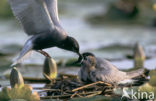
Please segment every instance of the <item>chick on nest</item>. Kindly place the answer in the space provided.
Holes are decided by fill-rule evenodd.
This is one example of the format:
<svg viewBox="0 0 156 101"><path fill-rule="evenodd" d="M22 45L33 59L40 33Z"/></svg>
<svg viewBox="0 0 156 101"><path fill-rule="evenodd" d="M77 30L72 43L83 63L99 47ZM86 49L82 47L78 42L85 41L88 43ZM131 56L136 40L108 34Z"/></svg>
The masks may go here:
<svg viewBox="0 0 156 101"><path fill-rule="evenodd" d="M128 72L121 71L115 66L108 61L104 59L98 58L93 54L88 52L84 53L83 52L83 57L84 57L83 61L81 63L81 68L78 74L80 79L84 82L88 83L91 82L103 81L107 83L109 83L115 85L135 85L137 86L143 84L147 79L146 74L147 76L149 71L144 69L144 68L139 69L134 71Z"/></svg>

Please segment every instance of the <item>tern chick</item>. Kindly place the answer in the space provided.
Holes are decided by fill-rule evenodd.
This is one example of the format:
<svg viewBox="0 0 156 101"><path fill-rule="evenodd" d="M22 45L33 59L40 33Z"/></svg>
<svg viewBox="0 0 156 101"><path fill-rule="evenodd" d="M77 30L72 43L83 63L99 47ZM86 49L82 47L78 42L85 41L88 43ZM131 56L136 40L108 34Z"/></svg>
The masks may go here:
<svg viewBox="0 0 156 101"><path fill-rule="evenodd" d="M133 85L137 86L143 84L147 79L145 75L148 75L149 71L144 69L144 68L139 69L134 71L128 72L121 71L117 69L117 67L112 64L108 61L104 59L98 58L96 58L94 54L87 52L88 53L83 53L83 57L84 57L83 61L81 63L81 68L78 75L79 75L79 78L84 82L88 83L100 81L104 81L104 82L116 85Z"/></svg>

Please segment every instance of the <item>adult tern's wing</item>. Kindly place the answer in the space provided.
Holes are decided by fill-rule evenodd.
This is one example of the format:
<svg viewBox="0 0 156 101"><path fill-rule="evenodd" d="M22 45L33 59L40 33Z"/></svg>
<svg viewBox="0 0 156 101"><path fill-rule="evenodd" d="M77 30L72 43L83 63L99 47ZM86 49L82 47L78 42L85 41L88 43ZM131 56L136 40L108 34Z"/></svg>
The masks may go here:
<svg viewBox="0 0 156 101"><path fill-rule="evenodd" d="M51 18L54 24L58 27L62 28L59 21L58 12L57 0L44 0L46 4Z"/></svg>
<svg viewBox="0 0 156 101"><path fill-rule="evenodd" d="M11 6L11 8L14 14L18 20L19 20L23 27L25 31L28 35L33 35L43 33L54 29L54 25L51 18L46 5L44 1L42 0L9 0L9 2Z"/></svg>

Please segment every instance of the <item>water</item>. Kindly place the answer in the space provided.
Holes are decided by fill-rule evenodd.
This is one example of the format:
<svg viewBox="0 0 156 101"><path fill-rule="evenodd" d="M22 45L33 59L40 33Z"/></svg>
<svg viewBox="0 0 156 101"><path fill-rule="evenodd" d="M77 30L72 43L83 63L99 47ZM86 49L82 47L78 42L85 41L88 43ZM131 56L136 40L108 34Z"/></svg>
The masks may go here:
<svg viewBox="0 0 156 101"><path fill-rule="evenodd" d="M93 14L101 12L106 9L106 4L98 3L91 3L84 4L80 2L79 3L75 3L75 1L72 2L69 0L62 2L58 5L63 7L62 8L62 12L60 15L60 20L62 25L69 35L75 37L78 41L80 45L81 52L84 52L89 51L95 53L97 57L113 59L120 59L123 61L117 60L119 61L112 61L112 63L121 69L129 68L133 67L133 61L125 58L125 55L130 54L132 54L132 49L135 43L138 42L142 45L143 45L145 49L146 55L152 57L151 59L146 61L145 63L145 67L152 69L156 68L156 34L156 30L153 28L142 26L132 26L128 25L126 26L120 25L116 26L110 25L97 25L95 26L88 23L85 19L87 16L91 16ZM1 20L0 23L0 49L7 45L13 44L17 44L23 46L26 41L29 37L24 33L22 29L19 25L16 20L12 19L8 20ZM50 48L52 49L48 49L44 50L47 51L53 58L57 60L62 59L66 59L70 58L77 57L77 55L71 52L63 50L56 48ZM34 52L31 56L31 57L25 60L24 59L24 63L30 63L43 64L44 57L40 54L36 52ZM8 59L12 59L16 56L13 56ZM4 84L9 84L5 82Z"/></svg>

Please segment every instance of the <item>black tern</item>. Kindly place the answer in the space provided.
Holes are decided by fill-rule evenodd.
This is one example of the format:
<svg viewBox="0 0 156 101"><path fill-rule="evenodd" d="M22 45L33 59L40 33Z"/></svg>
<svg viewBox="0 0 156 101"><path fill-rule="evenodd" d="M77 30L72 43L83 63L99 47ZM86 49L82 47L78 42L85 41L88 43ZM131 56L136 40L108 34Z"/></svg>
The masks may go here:
<svg viewBox="0 0 156 101"><path fill-rule="evenodd" d="M93 54L88 52L82 54L84 58L81 64L81 68L78 74L80 79L84 82L89 83L91 82L104 81L104 82L116 85L140 85L147 81L147 77L144 75L148 75L149 71L144 69L144 68L129 72L126 72L118 70L117 67L112 64L108 61L104 59L98 58Z"/></svg>
<svg viewBox="0 0 156 101"><path fill-rule="evenodd" d="M22 25L24 30L27 34L27 35L31 36L27 41L24 46L19 56L16 61L13 65L14 65L21 62L22 59L29 53L33 50L35 50L46 56L49 55L45 52L41 50L43 49L49 48L53 47L56 47L70 51L77 53L79 56L78 62L79 61L83 58L79 52L79 45L76 39L70 36L68 36L66 32L61 25L59 20L58 13L57 0L9 0L9 3L13 12L13 13L18 20Z"/></svg>

